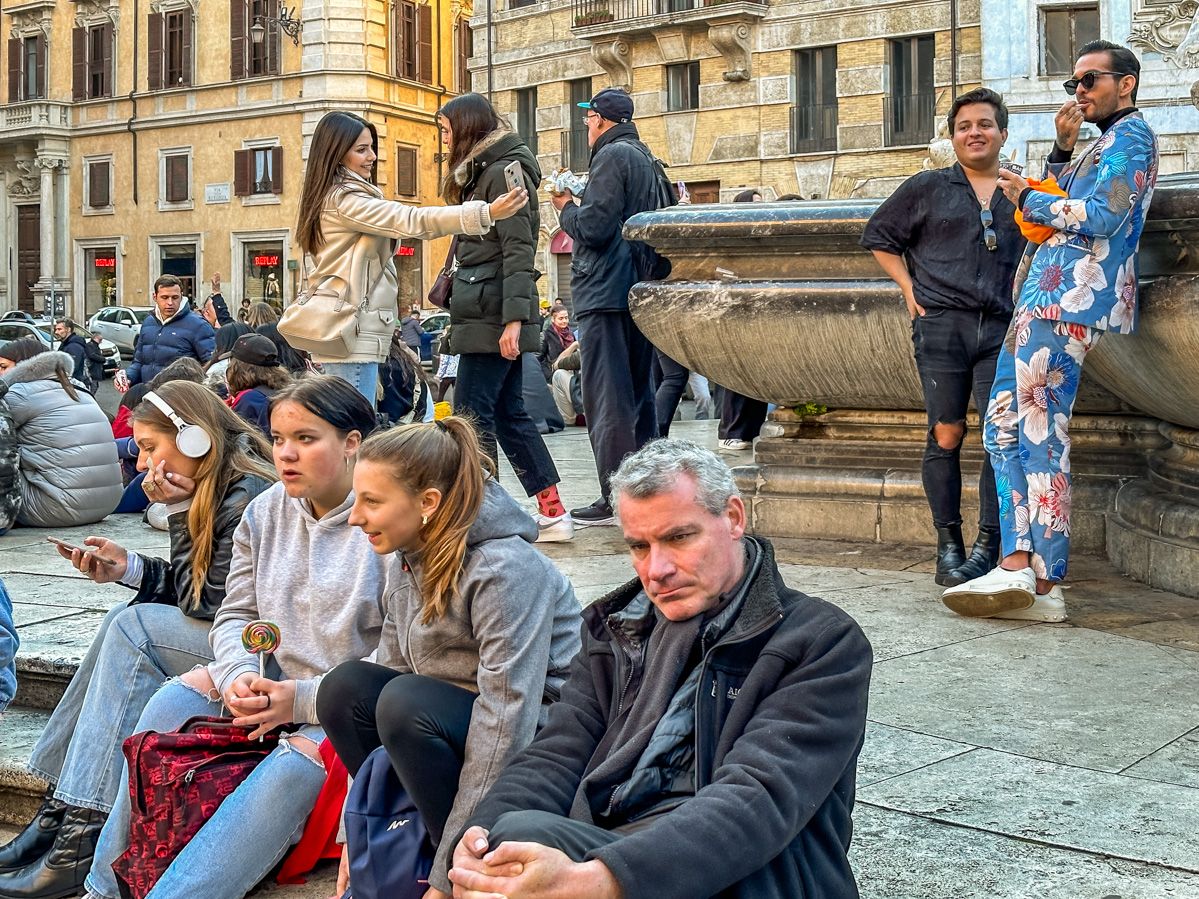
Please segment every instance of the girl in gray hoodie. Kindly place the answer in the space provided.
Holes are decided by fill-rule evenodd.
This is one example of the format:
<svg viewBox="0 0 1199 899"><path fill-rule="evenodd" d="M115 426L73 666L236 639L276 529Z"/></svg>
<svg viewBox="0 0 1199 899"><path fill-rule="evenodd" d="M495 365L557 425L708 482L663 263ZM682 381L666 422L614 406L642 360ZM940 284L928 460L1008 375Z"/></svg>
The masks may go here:
<svg viewBox="0 0 1199 899"><path fill-rule="evenodd" d="M416 805L433 840L439 843L426 899L447 898L453 889L446 875L451 844L440 837L459 831L509 759L532 740L546 704L556 698L580 643L580 607L569 581L534 547L539 527L495 481L494 470L469 422L453 417L434 423L409 425L378 434L363 443L354 479L356 499L350 521L362 528L376 553L389 558L383 627L377 662L346 662L324 678L317 694L317 713L325 732L350 772L356 772L373 748L385 746L396 773ZM342 880L349 871L343 856Z"/></svg>

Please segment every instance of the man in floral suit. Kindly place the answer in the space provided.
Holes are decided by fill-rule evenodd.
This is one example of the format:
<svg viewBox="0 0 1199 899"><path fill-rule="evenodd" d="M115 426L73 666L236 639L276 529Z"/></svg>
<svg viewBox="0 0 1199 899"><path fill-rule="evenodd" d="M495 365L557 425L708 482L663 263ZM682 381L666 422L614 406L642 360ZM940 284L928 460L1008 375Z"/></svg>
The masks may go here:
<svg viewBox="0 0 1199 899"><path fill-rule="evenodd" d="M943 602L961 615L1059 622L1067 617L1059 582L1066 576L1069 551L1071 494L1069 424L1085 357L1105 332L1130 333L1136 327L1137 250L1158 169L1157 138L1135 107L1141 65L1129 49L1103 40L1084 45L1065 90L1073 96L1056 115L1056 144L1046 167L1067 197L1032 189L1022 177L1001 170L1000 185L1028 222L1056 229L1041 245L1030 244L1016 278L1014 318L999 359L982 435L995 471L1000 513L1003 559L994 571L944 591ZM1101 136L1071 161L1082 121L1098 124Z"/></svg>

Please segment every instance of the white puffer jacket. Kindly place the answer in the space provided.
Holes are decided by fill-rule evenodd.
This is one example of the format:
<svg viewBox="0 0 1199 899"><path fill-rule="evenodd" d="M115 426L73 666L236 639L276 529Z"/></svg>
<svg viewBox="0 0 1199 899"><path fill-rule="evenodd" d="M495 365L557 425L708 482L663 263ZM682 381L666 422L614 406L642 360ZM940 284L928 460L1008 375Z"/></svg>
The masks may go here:
<svg viewBox="0 0 1199 899"><path fill-rule="evenodd" d="M488 203L480 201L445 207L416 207L386 199L376 186L345 169L341 179L328 195L319 221L324 244L304 262L310 288L315 288L332 279L340 279L359 302L357 336L352 354L344 358L313 356L318 362L381 362L388 357L397 312L398 284L394 259L398 239L405 238L428 240L459 233L483 235L492 227Z"/></svg>
<svg viewBox="0 0 1199 899"><path fill-rule="evenodd" d="M15 425L19 456L22 505L16 521L21 525L39 527L69 527L97 522L114 510L122 497L122 476L110 423L91 395L81 387L76 387L78 400L71 399L57 378L60 370L70 373L75 365L69 355L55 350L27 359L0 375L0 395L4 392Z"/></svg>

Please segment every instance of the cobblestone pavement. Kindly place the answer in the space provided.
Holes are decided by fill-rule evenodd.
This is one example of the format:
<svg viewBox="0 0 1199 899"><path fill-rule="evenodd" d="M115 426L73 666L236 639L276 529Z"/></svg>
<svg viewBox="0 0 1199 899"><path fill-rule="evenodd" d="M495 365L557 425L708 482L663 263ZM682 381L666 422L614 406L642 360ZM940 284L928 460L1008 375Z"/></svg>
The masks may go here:
<svg viewBox="0 0 1199 899"><path fill-rule="evenodd" d="M960 619L943 608L931 579L932 549L810 541L777 541L778 555L788 584L841 605L858 619L871 641L876 655L866 744L861 757L852 857L864 899L982 899L1199 899L1199 602L1150 589L1118 575L1103 559L1079 559L1067 598L1073 619L1062 625ZM0 570L15 601L24 665L48 669L81 656L104 610L121 596L121 588L93 586L61 565L40 531L19 530L0 539ZM544 547L574 583L581 600L588 603L632 576L617 528L581 530L573 542ZM588 504L598 493L586 432L572 428L546 439L563 475L562 494L568 506ZM44 712L20 708L0 723L0 790L6 769L13 778L46 716ZM168 541L130 515L56 535L71 539L102 532L134 548L163 552ZM304 899L332 893L332 871L327 868L307 886L258 890ZM715 422L683 423L675 434L715 447ZM518 484L505 464L501 479L512 489ZM750 461L744 453L727 457L736 465Z"/></svg>

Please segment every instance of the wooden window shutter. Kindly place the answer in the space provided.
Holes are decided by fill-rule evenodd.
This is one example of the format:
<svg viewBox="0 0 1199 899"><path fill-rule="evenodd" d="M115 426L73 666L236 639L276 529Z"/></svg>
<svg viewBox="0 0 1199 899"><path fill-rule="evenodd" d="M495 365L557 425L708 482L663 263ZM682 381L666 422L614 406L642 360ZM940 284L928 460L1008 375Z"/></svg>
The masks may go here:
<svg viewBox="0 0 1199 899"><path fill-rule="evenodd" d="M160 13L151 13L148 18L148 90L159 90L163 88L164 54L163 48L164 40L165 16Z"/></svg>
<svg viewBox="0 0 1199 899"><path fill-rule="evenodd" d="M252 180L253 150L249 149L235 150L234 157L234 195L239 196L249 196L252 192Z"/></svg>
<svg viewBox="0 0 1199 899"><path fill-rule="evenodd" d="M182 39L182 80L183 86L191 87L193 74L193 32L195 15L189 10L184 10L183 16Z"/></svg>
<svg viewBox="0 0 1199 899"><path fill-rule="evenodd" d="M73 100L80 101L87 98L87 28L75 27L72 31Z"/></svg>
<svg viewBox="0 0 1199 899"><path fill-rule="evenodd" d="M36 36L36 78L35 76L37 95L38 98L47 98L46 65L46 37L43 33Z"/></svg>
<svg viewBox="0 0 1199 899"><path fill-rule="evenodd" d="M416 79L418 75L417 52L418 48L417 33L417 11L415 3L405 0L397 0L397 75L402 78Z"/></svg>
<svg viewBox="0 0 1199 899"><path fill-rule="evenodd" d="M430 2L419 7L418 58L419 72L417 77L422 83L431 84L438 80L434 77L433 66L433 17L432 0Z"/></svg>
<svg viewBox="0 0 1199 899"><path fill-rule="evenodd" d="M103 50L102 61L102 69L103 87L100 96L111 97L114 91L114 30L112 24L106 24L101 27L101 41Z"/></svg>
<svg viewBox="0 0 1199 899"><path fill-rule="evenodd" d="M280 59L280 49L281 30L277 25L268 24L265 40L267 45L266 73L270 75L277 75L281 72ZM278 19L280 12L280 0L267 0L267 16Z"/></svg>
<svg viewBox="0 0 1199 899"><path fill-rule="evenodd" d="M21 73L23 53L22 41L18 38L9 38L8 43L8 103L15 103L20 101Z"/></svg>
<svg viewBox="0 0 1199 899"><path fill-rule="evenodd" d="M271 177L272 183L271 188L273 193L280 194L283 192L283 148L278 146L271 149Z"/></svg>
<svg viewBox="0 0 1199 899"><path fill-rule="evenodd" d="M401 196L416 196L418 189L417 179L418 151L414 148L398 146L396 150L397 169L396 186L396 193Z"/></svg>
<svg viewBox="0 0 1199 899"><path fill-rule="evenodd" d="M247 46L246 23L246 12L247 0L230 0L230 28L231 80L243 80L246 76L246 52Z"/></svg>
<svg viewBox="0 0 1199 899"><path fill-rule="evenodd" d="M189 198L188 182L189 178L189 161L186 155L167 156L166 163L166 201L173 203L186 202Z"/></svg>
<svg viewBox="0 0 1199 899"><path fill-rule="evenodd" d="M473 37L468 18L463 18L458 21L458 89L460 93L468 93L471 89L471 78L469 68L469 61L473 53Z"/></svg>
<svg viewBox="0 0 1199 899"><path fill-rule="evenodd" d="M89 187L89 208L104 208L111 205L110 190L110 164L105 160L104 162L91 162L88 167Z"/></svg>

